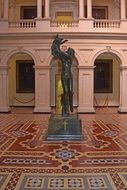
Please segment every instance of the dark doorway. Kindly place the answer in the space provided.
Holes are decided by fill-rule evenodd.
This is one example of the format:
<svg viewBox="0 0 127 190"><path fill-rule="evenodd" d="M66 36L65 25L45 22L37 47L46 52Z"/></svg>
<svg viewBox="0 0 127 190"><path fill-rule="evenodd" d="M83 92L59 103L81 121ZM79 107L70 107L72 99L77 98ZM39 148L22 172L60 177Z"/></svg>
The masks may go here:
<svg viewBox="0 0 127 190"><path fill-rule="evenodd" d="M35 89L35 71L33 67L34 66L34 62L31 60L19 60L17 61L16 62L16 92L19 93L34 93Z"/></svg>

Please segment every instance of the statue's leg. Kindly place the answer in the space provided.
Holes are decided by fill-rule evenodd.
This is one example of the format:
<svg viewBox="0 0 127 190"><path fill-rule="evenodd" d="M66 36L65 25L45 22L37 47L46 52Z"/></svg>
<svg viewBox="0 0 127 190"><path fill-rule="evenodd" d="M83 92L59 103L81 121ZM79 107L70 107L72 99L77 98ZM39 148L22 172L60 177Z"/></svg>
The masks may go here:
<svg viewBox="0 0 127 190"><path fill-rule="evenodd" d="M63 94L62 108L62 116L68 116L69 114L69 104L68 95L67 94Z"/></svg>
<svg viewBox="0 0 127 190"><path fill-rule="evenodd" d="M70 84L69 83L69 79L65 77L63 77L61 78L63 89L63 93L64 91L63 96L64 97L63 100L64 98L63 104L62 115L67 116L69 115L69 106L70 108L69 104L70 106L69 94L69 90Z"/></svg>
<svg viewBox="0 0 127 190"><path fill-rule="evenodd" d="M69 92L69 99L70 111L73 112L73 92Z"/></svg>
<svg viewBox="0 0 127 190"><path fill-rule="evenodd" d="M65 103L63 102L65 102L64 98L65 100L64 94L61 94L61 99L62 111L62 116L66 115L65 114Z"/></svg>
<svg viewBox="0 0 127 190"><path fill-rule="evenodd" d="M65 98L66 104L65 103L66 116L70 115L69 114L69 100L68 93L65 94Z"/></svg>
<svg viewBox="0 0 127 190"><path fill-rule="evenodd" d="M72 75L70 76L69 85L69 94L68 92L69 99L70 111L73 112L73 82Z"/></svg>

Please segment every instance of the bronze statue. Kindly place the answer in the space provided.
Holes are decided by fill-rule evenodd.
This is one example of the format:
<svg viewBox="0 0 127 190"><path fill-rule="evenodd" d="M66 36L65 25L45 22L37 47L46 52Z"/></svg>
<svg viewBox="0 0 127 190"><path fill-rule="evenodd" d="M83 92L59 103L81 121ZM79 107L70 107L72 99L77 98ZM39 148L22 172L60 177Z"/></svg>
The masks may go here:
<svg viewBox="0 0 127 190"><path fill-rule="evenodd" d="M63 90L63 94L61 96L62 112L62 116L69 116L69 111L73 112L73 77L71 71L72 60L73 60L75 53L73 49L69 47L65 52L60 49L61 44L62 44L69 40L65 40L58 35L57 35L54 40L51 47L51 51L53 56L60 59L62 63L61 81L62 82Z"/></svg>

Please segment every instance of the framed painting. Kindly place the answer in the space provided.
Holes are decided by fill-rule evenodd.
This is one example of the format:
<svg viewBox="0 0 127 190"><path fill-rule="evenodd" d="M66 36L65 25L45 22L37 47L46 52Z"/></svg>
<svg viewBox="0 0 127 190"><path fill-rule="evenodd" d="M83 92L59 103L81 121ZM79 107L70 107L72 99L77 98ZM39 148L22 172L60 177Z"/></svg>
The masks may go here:
<svg viewBox="0 0 127 190"><path fill-rule="evenodd" d="M96 19L108 19L108 7L106 6L93 6L92 9L92 17Z"/></svg>
<svg viewBox="0 0 127 190"><path fill-rule="evenodd" d="M108 19L108 7L106 6L92 6L92 17L95 19ZM87 6L85 6L85 17L87 17Z"/></svg>
<svg viewBox="0 0 127 190"><path fill-rule="evenodd" d="M35 71L33 67L34 66L34 62L31 60L17 60L16 63L16 92L19 93L34 93L35 89Z"/></svg>
<svg viewBox="0 0 127 190"><path fill-rule="evenodd" d="M113 89L113 60L109 59L97 59L95 62L94 79L94 93L112 93Z"/></svg>
<svg viewBox="0 0 127 190"><path fill-rule="evenodd" d="M23 19L33 19L37 17L37 6L21 6L20 9L20 18ZM44 6L42 6L42 17L44 17Z"/></svg>

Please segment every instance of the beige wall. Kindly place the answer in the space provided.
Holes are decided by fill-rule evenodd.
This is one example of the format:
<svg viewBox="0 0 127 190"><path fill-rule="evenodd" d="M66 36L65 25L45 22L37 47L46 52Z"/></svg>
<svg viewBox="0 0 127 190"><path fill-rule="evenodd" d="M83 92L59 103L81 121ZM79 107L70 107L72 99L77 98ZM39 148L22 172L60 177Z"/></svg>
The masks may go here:
<svg viewBox="0 0 127 190"><path fill-rule="evenodd" d="M8 77L9 85L9 105L13 104L16 105L23 105L15 100L14 97L15 97L22 101L26 101L30 100L33 96L33 94L17 94L15 86L16 83L15 78L15 61L18 59L29 59L33 58L35 63L35 102L36 103L32 102L28 105L35 105L36 109L34 110L39 111L50 110L50 66L52 58L51 51L51 46L54 36L48 36L44 38L38 37L32 39L30 36L27 39L25 38L21 40L10 40L4 41L4 43L0 49L0 59L1 61L0 66L7 67L7 69L9 65L9 73ZM76 37L72 39L70 34L70 38L68 35L68 42L66 43L67 47L71 47L75 49L76 60L77 60L79 70L78 87L78 103L80 112L93 112L94 96L93 88L94 80L93 82L94 74L94 61L98 58L113 59L113 93L109 93L109 106L119 106L120 102L120 66L124 65L125 66L127 65L126 61L127 57L127 48L125 43L118 40L114 41L108 40L102 40L82 38L82 39ZM96 94L97 102L98 100L99 105L103 105L107 95L105 94ZM122 84L122 85L124 89L125 84ZM21 53L25 52L25 56ZM107 53L107 57L106 55L102 53ZM110 46L108 45L110 41Z"/></svg>

